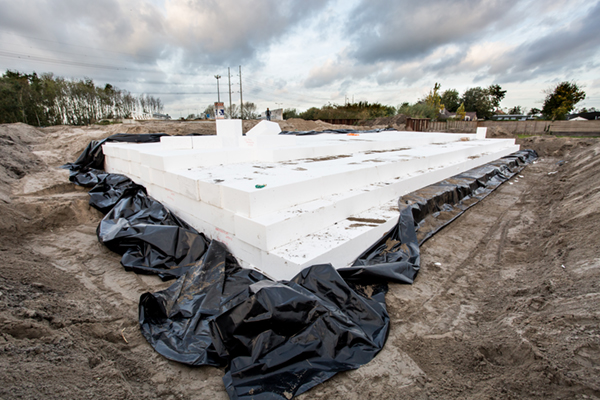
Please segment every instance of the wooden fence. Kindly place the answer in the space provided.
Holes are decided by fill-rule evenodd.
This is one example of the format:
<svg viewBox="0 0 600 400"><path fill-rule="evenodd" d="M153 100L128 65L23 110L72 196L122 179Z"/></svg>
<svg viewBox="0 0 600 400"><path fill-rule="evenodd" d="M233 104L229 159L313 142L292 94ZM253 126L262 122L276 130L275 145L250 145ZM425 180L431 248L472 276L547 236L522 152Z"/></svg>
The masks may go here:
<svg viewBox="0 0 600 400"><path fill-rule="evenodd" d="M428 119L421 119L407 118L406 125L407 130L426 132L451 132L472 133L476 132L477 126L477 122L473 121L432 121Z"/></svg>
<svg viewBox="0 0 600 400"><path fill-rule="evenodd" d="M561 136L600 136L600 120L580 121L489 121L432 121L428 119L416 119L406 118L406 130L426 132L446 132L475 133L477 127L497 127L508 133L515 135L542 135L547 134Z"/></svg>
<svg viewBox="0 0 600 400"><path fill-rule="evenodd" d="M478 122L478 127L498 127L505 131L515 135L541 135L548 134L562 136L600 136L600 120L591 120L589 121L499 121L484 121Z"/></svg>

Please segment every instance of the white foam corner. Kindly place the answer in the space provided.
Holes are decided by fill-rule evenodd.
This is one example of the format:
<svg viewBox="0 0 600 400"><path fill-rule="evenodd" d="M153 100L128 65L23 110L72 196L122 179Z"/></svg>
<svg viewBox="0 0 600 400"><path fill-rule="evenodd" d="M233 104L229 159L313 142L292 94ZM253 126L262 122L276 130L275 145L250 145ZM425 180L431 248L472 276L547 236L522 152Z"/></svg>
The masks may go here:
<svg viewBox="0 0 600 400"><path fill-rule="evenodd" d="M263 120L254 127L247 132L245 136L249 137L268 136L277 135L282 131L278 123Z"/></svg>
<svg viewBox="0 0 600 400"><path fill-rule="evenodd" d="M476 133L476 139L484 139L486 138L487 128L485 127L478 127Z"/></svg>

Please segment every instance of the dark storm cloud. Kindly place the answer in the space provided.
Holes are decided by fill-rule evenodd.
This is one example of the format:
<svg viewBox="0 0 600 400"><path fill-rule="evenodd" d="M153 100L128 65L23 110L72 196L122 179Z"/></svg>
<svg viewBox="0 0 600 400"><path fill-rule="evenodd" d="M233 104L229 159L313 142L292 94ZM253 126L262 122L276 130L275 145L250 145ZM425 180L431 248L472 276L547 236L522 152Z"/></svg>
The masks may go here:
<svg viewBox="0 0 600 400"><path fill-rule="evenodd" d="M169 37L173 46L183 48L187 60L217 64L255 59L259 52L268 50L268 45L283 37L300 24L306 23L306 19L322 10L327 5L326 1L309 0L285 1L271 0L259 1L221 1L205 0L191 3L177 0L172 2L168 8L170 25L169 30ZM173 20L181 22L173 24Z"/></svg>
<svg viewBox="0 0 600 400"><path fill-rule="evenodd" d="M506 82L527 80L540 74L557 73L569 69L589 68L594 66L589 62L600 52L600 25L598 15L600 15L600 2L597 2L582 18L574 20L566 26L558 28L549 34L532 41L524 43L504 56L512 61L510 65L493 65L488 73L497 77Z"/></svg>
<svg viewBox="0 0 600 400"><path fill-rule="evenodd" d="M379 61L406 61L429 54L440 46L472 40L494 28L495 22L501 21L514 5L516 1L484 0L425 0L416 2L411 0L361 0L347 26L348 33L352 36L353 55L359 62L368 63Z"/></svg>
<svg viewBox="0 0 600 400"><path fill-rule="evenodd" d="M593 61L600 49L600 43L597 38L600 37L600 26L597 22L597 16L600 12L600 1L588 9L583 16L561 25L559 20L554 20L554 29L544 30L545 34L536 36L536 31L532 38L510 49L502 48L495 49L496 43L486 44L489 56L486 60L481 57L475 62L469 59L469 51L462 49L451 55L442 57L433 62L423 66L423 71L440 76L447 76L467 71L478 73L472 80L476 82L491 79L500 83L523 82L545 75L554 75L563 73L574 74L598 68ZM544 20L545 25L549 20Z"/></svg>
<svg viewBox="0 0 600 400"><path fill-rule="evenodd" d="M156 7L145 5L138 1L121 2L116 0L105 0L90 2L74 0L57 0L53 1L30 1L25 9L17 2L7 2L7 8L3 8L0 18L0 24L3 28L0 34L4 38L11 37L10 32L18 36L11 41L27 44L27 49L33 48L39 52L53 53L54 58L65 59L100 64L123 65L127 62L146 63L153 64L160 55L162 50L159 44L164 34L163 17ZM97 52L100 48L109 52ZM95 55L103 58L94 59Z"/></svg>
<svg viewBox="0 0 600 400"><path fill-rule="evenodd" d="M62 58L78 59L77 55L97 55L96 48L113 50L111 57L127 62L155 64L158 59L165 59L196 68L198 63L214 65L252 61L273 42L282 38L291 30L327 5L327 1L307 0L286 1L266 0L258 2L247 0L200 0L196 1L178 0L148 2L140 0L101 0L95 1L61 0L47 1L28 1L27 7L16 1L1 1L0 26L0 38L9 37L11 32L21 36L21 42L28 40L24 36L52 41L40 46L47 50L63 50ZM87 47L76 51L55 42ZM69 56L69 52L78 54Z"/></svg>

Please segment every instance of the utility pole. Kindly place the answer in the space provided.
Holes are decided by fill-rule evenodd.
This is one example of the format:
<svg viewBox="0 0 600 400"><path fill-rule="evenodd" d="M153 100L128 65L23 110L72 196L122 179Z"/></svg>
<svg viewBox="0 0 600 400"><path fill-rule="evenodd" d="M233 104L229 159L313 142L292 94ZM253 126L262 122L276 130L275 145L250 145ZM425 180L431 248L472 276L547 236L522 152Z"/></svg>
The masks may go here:
<svg viewBox="0 0 600 400"><path fill-rule="evenodd" d="M220 97L219 84L219 80L221 77L220 75L216 75L214 76L217 80L217 84L218 94L218 101L220 104Z"/></svg>
<svg viewBox="0 0 600 400"><path fill-rule="evenodd" d="M229 100L230 110L229 115L230 113L230 119L233 117L231 116L232 110L232 106L231 89L231 80L230 67L228 67L228 75L229 93Z"/></svg>
<svg viewBox="0 0 600 400"><path fill-rule="evenodd" d="M241 64L239 67L240 89L240 101L241 117L243 120L243 106L242 87L242 79Z"/></svg>

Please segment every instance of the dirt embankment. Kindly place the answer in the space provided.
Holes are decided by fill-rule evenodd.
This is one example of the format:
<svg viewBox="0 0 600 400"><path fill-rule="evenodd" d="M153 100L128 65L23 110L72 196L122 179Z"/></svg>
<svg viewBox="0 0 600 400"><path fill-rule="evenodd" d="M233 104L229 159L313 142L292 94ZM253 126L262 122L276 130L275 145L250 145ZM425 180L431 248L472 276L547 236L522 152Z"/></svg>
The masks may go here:
<svg viewBox="0 0 600 400"><path fill-rule="evenodd" d="M191 121L187 122L177 121L170 122L166 121L137 121L132 124L122 124L110 126L110 130L114 130L118 126L119 132L126 133L167 133L171 135L186 135L193 134L212 135L216 134L216 126L214 121ZM308 121L300 119L290 119L281 121L272 121L279 124L282 131L321 131L329 129L358 129L354 126L344 125L335 125L320 121ZM245 133L261 121L259 120L243 120L243 132Z"/></svg>
<svg viewBox="0 0 600 400"><path fill-rule="evenodd" d="M360 126L371 129L382 129L391 128L399 130L404 130L406 126L406 122L407 116L401 114L391 117L383 117L370 120L362 121L360 122Z"/></svg>
<svg viewBox="0 0 600 400"><path fill-rule="evenodd" d="M519 140L523 147L536 149L541 158L422 246L422 269L414 285L391 285L387 298L392 323L389 339L381 353L365 367L339 375L299 397L305 399L413 398L418 399L529 399L600 398L600 286L600 257L597 249L600 230L600 140L535 137ZM168 286L157 278L125 272L119 265L120 257L99 244L94 233L101 215L87 205L88 192L68 183L68 173L57 166L75 159L89 141L124 131L125 125L102 127L57 127L37 129L22 124L0 125L0 290L0 398L47 399L79 398L108 399L227 399L219 368L188 368L159 357L140 335L137 323L138 295ZM145 132L185 133L199 126L177 123L170 132L166 125L147 125ZM285 121L293 131L315 129L299 122Z"/></svg>

